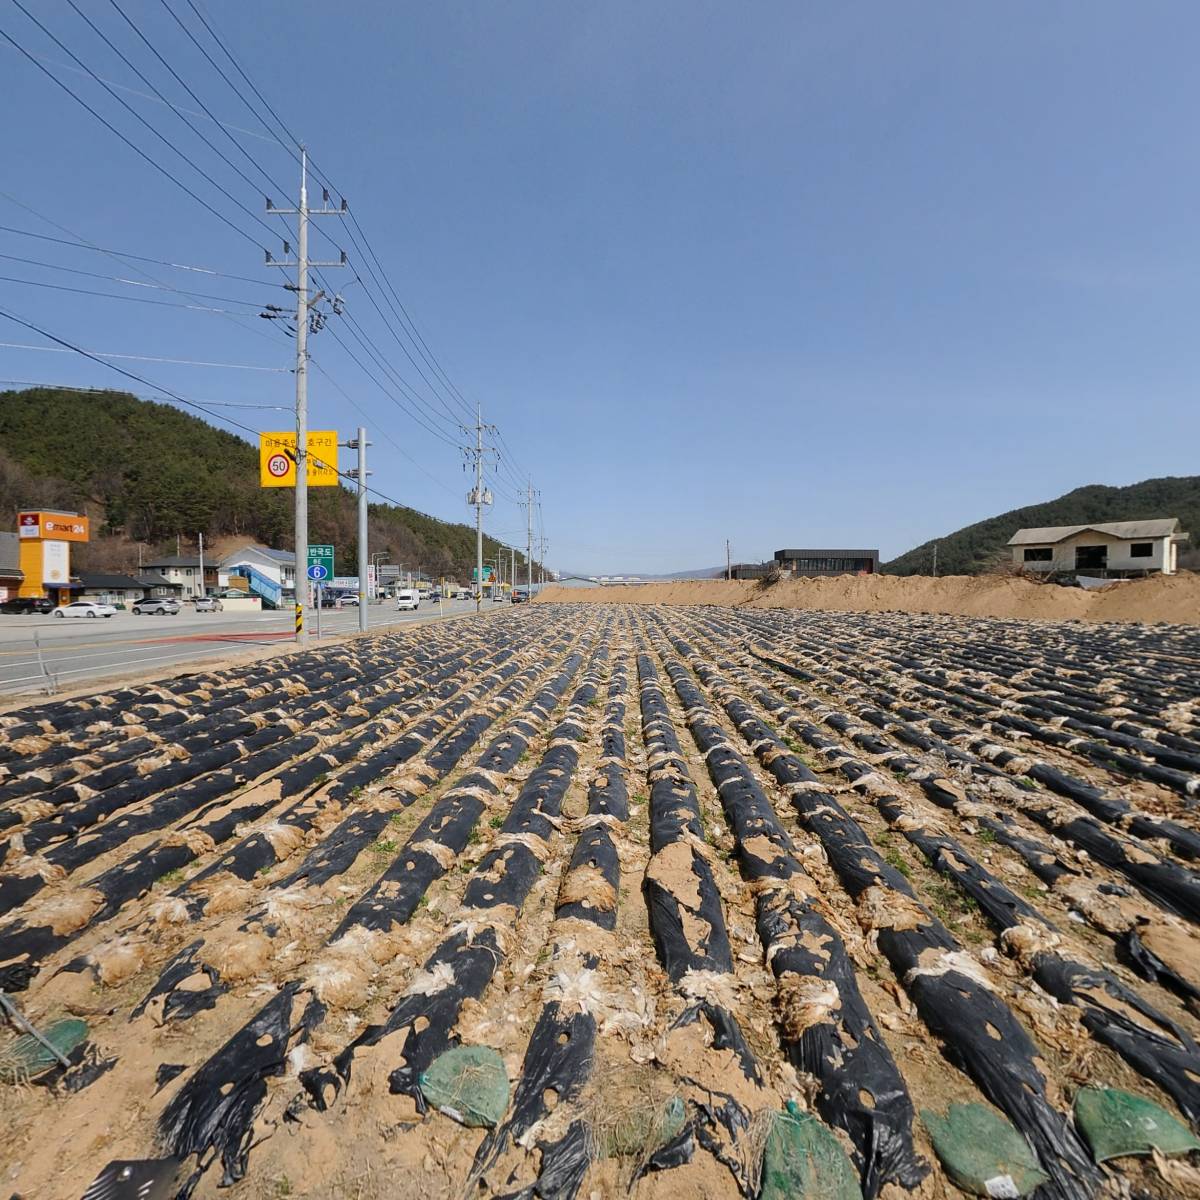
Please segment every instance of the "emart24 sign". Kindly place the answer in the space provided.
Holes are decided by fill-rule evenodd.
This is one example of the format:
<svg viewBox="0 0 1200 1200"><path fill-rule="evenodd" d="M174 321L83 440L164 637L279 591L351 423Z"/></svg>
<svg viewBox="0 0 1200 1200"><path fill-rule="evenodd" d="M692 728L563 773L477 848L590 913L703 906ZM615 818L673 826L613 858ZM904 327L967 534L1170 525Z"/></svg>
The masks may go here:
<svg viewBox="0 0 1200 1200"><path fill-rule="evenodd" d="M280 431L260 433L260 485L264 487L294 487L296 483L297 438L295 432ZM308 486L332 486L338 483L339 477L337 468L338 436L336 431L309 431L307 435L306 478Z"/></svg>

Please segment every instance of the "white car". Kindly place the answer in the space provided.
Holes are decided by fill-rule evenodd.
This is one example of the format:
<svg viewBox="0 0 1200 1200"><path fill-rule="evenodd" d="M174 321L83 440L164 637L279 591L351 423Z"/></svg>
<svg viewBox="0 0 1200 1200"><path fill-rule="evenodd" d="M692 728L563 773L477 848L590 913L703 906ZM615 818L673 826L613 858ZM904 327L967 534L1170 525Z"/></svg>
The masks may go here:
<svg viewBox="0 0 1200 1200"><path fill-rule="evenodd" d="M58 618L75 617L83 617L94 618L101 617L110 618L116 614L116 610L113 606L92 601L82 600L58 606L54 610L53 615Z"/></svg>
<svg viewBox="0 0 1200 1200"><path fill-rule="evenodd" d="M396 606L399 611L416 610L419 608L420 599L419 592L415 589L402 589L396 592Z"/></svg>

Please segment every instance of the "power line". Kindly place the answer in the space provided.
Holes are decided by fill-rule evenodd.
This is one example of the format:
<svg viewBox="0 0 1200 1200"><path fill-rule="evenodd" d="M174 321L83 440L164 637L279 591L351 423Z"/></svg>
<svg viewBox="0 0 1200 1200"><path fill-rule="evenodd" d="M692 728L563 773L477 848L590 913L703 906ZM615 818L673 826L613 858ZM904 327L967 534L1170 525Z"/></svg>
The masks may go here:
<svg viewBox="0 0 1200 1200"><path fill-rule="evenodd" d="M134 143L72 89L51 72L10 35L4 30L0 29L0 35L23 54L36 67L92 115L111 132L140 157L171 181L224 224L257 247L261 248L258 241L192 190L175 175ZM23 8L21 10L45 31L44 27ZM46 31L48 35L61 47L61 43ZM128 104L113 95L128 109ZM84 68L86 72L96 78L93 73ZM19 0L12 1L20 7Z"/></svg>
<svg viewBox="0 0 1200 1200"><path fill-rule="evenodd" d="M253 308L262 308L258 302L176 288L169 285L130 279L69 267L34 259L0 253L0 259L117 283L127 286L161 290L202 299L210 299L232 304L239 304Z"/></svg>
<svg viewBox="0 0 1200 1200"><path fill-rule="evenodd" d="M84 387L37 380L9 379L0 379L0 383L32 388L59 391L67 391L85 394L103 395L111 393L111 389ZM290 411L290 406L222 401L203 398L196 402L212 406L244 409L282 411ZM130 393L143 401L151 398ZM64 349L64 353L72 353ZM48 347L45 349L58 349Z"/></svg>
<svg viewBox="0 0 1200 1200"><path fill-rule="evenodd" d="M399 399L386 387L375 376L337 335L332 329L326 329L330 335L342 348L362 371L377 386L379 390L416 421L428 433L449 445L457 447L457 443L448 438L437 428L427 423L419 412L411 408L403 401Z"/></svg>
<svg viewBox="0 0 1200 1200"><path fill-rule="evenodd" d="M456 491L429 471L415 458L406 451L388 432L386 425L376 425L377 431L399 454L437 486L451 495L458 496ZM366 420L372 419L361 406L315 358L309 358L312 364L347 402Z"/></svg>
<svg viewBox="0 0 1200 1200"><path fill-rule="evenodd" d="M18 208L58 231L76 240L76 244L106 255L122 266L126 265L121 258L134 258L138 256L121 256L116 252L99 246L4 191L0 189L0 196ZM276 345L277 341L260 328L242 325L243 317L220 314L225 320L238 324L239 329ZM139 266L129 267L149 281L166 286L163 281ZM208 269L196 267L179 267L203 273ZM248 277L240 277L249 282L261 283ZM42 238L48 235L28 234L33 237ZM162 264L161 265L178 266L178 264ZM287 337L281 329L280 336ZM142 259L153 262L158 260ZM56 242L60 239L49 239Z"/></svg>
<svg viewBox="0 0 1200 1200"><path fill-rule="evenodd" d="M385 370L407 396L424 409L429 417L434 418L448 424L451 429L457 431L459 427L458 422L449 420L430 408L428 404L404 378L387 362L370 337L351 313L343 311L342 315L347 323L347 328L371 355L379 366Z"/></svg>
<svg viewBox="0 0 1200 1200"><path fill-rule="evenodd" d="M30 280L0 275L0 282L9 282L21 285L101 298L202 312L215 313L245 317L249 314L208 306L110 293L41 281Z"/></svg>
<svg viewBox="0 0 1200 1200"><path fill-rule="evenodd" d="M388 277L376 252L355 214L351 211L348 232L352 244L362 259L368 274L400 328L439 382L436 386L415 358L375 298L372 289L360 275L355 275L373 308L439 404L456 424L457 415L441 396L442 389L470 415L471 407L427 345ZM293 147L299 147L299 140L262 93L194 0L187 0L188 5L209 36L283 134L282 139L237 85L212 57L166 0L159 1L226 84L278 144L299 160ZM347 329L405 394L421 407L423 414L445 421L387 362L363 327L347 314ZM384 388L340 339L333 335L364 373L428 432L441 436L428 422ZM313 161L313 172L327 188L340 192ZM505 442L509 455L515 463L515 456ZM315 277L324 284L318 272Z"/></svg>
<svg viewBox="0 0 1200 1200"><path fill-rule="evenodd" d="M35 239L92 251L127 260L144 262L169 268L254 284L258 286L268 286L261 279L234 274L200 266L181 264L166 260L101 247L85 241L54 237L0 224L0 231ZM6 193L0 192L0 194L14 203L20 203Z"/></svg>
<svg viewBox="0 0 1200 1200"><path fill-rule="evenodd" d="M291 144L281 140L219 67L165 0L159 0L231 89L281 146L293 153L298 163L300 157L292 148L299 149L300 141L287 128L210 24L193 0L186 0L189 6L211 37L283 131Z"/></svg>
<svg viewBox="0 0 1200 1200"><path fill-rule="evenodd" d="M70 346L66 350L55 347L8 342L0 342L0 348L4 348L57 353L69 353L76 352L99 360L108 359L151 362L170 364L244 370L268 373L291 374L289 368L271 367L234 363L117 353L113 352L83 351Z"/></svg>
<svg viewBox="0 0 1200 1200"><path fill-rule="evenodd" d="M424 341L387 277L380 261L352 209L349 215L352 228L346 228L352 243L361 256L369 274L403 329L405 319L412 331L410 338L420 354L432 371L439 372L452 393L467 414L472 415L470 406L451 382ZM210 36L281 130L292 146L299 146L299 140L267 100L193 0L186 1ZM159 0L229 86L268 131L272 132L267 122L208 54L165 0ZM376 302L365 282L358 276L370 301L412 364L428 385L433 395L437 398L456 423L459 418L442 400L437 390L413 357ZM340 194L329 178L312 162L313 171L325 186ZM356 230L367 250L365 255L354 235ZM386 291L371 263L376 266L387 285ZM289 148L282 139L277 139L282 147ZM392 298L387 295L390 289Z"/></svg>
<svg viewBox="0 0 1200 1200"><path fill-rule="evenodd" d="M204 102L153 45L138 26L127 15L116 0L109 0L112 6L137 36L172 76L185 90L194 101L200 105L206 115L220 126L215 117ZM270 185L278 190L282 191L280 185L271 177L251 154L222 126L222 130L234 146ZM77 9L74 0L68 0L72 7ZM193 126L194 131L200 136L199 131ZM220 156L227 162L225 155ZM156 94L162 95L154 88Z"/></svg>
<svg viewBox="0 0 1200 1200"><path fill-rule="evenodd" d="M374 249L357 219L352 209L349 214L351 227L348 231L352 238L355 230L362 238L370 257L379 268L380 273L387 288L407 323L426 361L440 376L465 412L470 415L471 407L451 380L432 351L428 347L407 310L391 283ZM364 259L370 271L370 263L364 255Z"/></svg>
<svg viewBox="0 0 1200 1200"><path fill-rule="evenodd" d="M271 144L276 144L277 140L211 116L185 108L161 97L146 93L108 79L101 80L109 86L149 102L162 104L179 112L202 119L207 119L227 130ZM33 55L36 59L59 69L86 76L89 72L44 55Z"/></svg>
<svg viewBox="0 0 1200 1200"><path fill-rule="evenodd" d="M222 421L258 438L260 432L233 418L214 413L204 406L144 377L102 360L101 356L82 349L36 325L0 308L0 316L9 320L56 343L65 352L78 354L105 366L123 376L163 394L179 403L205 413L216 420ZM366 490L394 506L416 512L421 512L375 488L367 486ZM356 472L343 472L334 465L315 458L314 462L323 467L333 469L341 478L358 483ZM440 520L425 513L419 514L435 520Z"/></svg>

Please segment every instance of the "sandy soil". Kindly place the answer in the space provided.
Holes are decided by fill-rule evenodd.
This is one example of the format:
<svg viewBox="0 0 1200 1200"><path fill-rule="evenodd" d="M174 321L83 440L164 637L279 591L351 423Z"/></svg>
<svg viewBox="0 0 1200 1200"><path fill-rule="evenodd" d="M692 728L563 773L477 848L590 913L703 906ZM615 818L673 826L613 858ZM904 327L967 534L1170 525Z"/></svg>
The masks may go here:
<svg viewBox="0 0 1200 1200"><path fill-rule="evenodd" d="M942 613L998 618L1200 624L1200 575L1189 573L1121 583L1094 591L1041 584L1010 577L951 576L947 577L848 576L784 581L767 588L754 581L696 581L580 589L549 586L535 598L535 603L597 603L686 604L866 612Z"/></svg>
<svg viewBox="0 0 1200 1200"><path fill-rule="evenodd" d="M1171 1096L1085 1028L1079 1003L1053 1001L1035 982L1021 948L912 837L936 829L1054 926L1042 941L1073 961L1103 965L1191 1037L1200 1037L1197 1005L1183 992L1138 976L1117 956L1117 939L1131 928L1195 990L1200 939L1193 925L1134 889L1131 878L1045 826L1079 820L1086 811L1026 778L1039 759L1138 811L1195 831L1194 789L1169 788L1073 742L1011 736L993 722L1029 703L1098 699L1154 731L1200 744L1197 631L1038 625L1000 637L985 621L758 612L726 608L513 610L314 648L308 655L358 664L349 681L265 692L297 728L271 760L245 753L221 785L178 810L157 807L186 791L157 745L138 759L139 777L162 783L118 803L121 784L79 770L77 797L59 792L57 747L70 744L81 760L154 732L182 747L207 718L171 725L172 705L144 715L146 726L70 725L65 714L41 714L46 733L0 759L0 827L0 972L17 958L22 928L52 928L66 939L33 952L38 970L13 993L33 1021L82 1016L105 1071L84 1088L0 1083L0 1196L77 1198L106 1162L166 1154L163 1117L176 1098L217 1061L249 1099L213 1127L246 1136L246 1177L229 1189L207 1143L195 1199L428 1200L507 1195L541 1180L548 1194L602 1200L753 1195L765 1129L786 1100L822 1120L847 1155L855 1143L820 1107L823 1083L792 1056L796 1027L808 974L771 966L797 935L787 923L763 946L758 898L770 891L810 901L846 950L854 982L917 1110L985 1098L975 1077L953 1065L953 1038L928 1026L910 977L887 956L886 931L903 912L912 930L941 923L966 980L981 978L1030 1038L1055 1111L1066 1119L1079 1086L1117 1085L1177 1111ZM534 1122L476 1162L487 1135L391 1091L390 1078L418 1037L435 1035L497 1050L510 1082L511 1116L523 1085L543 1102ZM814 793L840 807L911 890L849 891L834 836L799 799ZM1200 1174L1187 1160L1122 1160L1095 1197L1200 1200ZM896 738L892 719L867 729L860 719L881 689L934 718L966 723L956 762ZM708 946L718 926L728 931L729 966L671 977L658 947L664 910L647 902L648 878L676 902L688 947ZM242 1079L222 1047L286 989L297 996L279 1056ZM336 934L370 889L392 895L415 848L439 861L406 918ZM354 1053L353 1070L316 1105L300 1073L331 1070L364 1031L415 996L427 997L419 1014ZM657 1112L676 1097L702 1135L683 1164L637 1177L660 1140ZM456 937L486 945L495 962L485 983L450 1012L436 998L467 983L465 956L429 969L432 950ZM543 1152L578 1120L591 1147L577 1190L550 1190ZM931 1170L911 1187L885 1183L878 1200L956 1200L919 1117L910 1136ZM311 852L336 845L345 822L374 811L387 819L322 878L294 874ZM801 870L752 875L748 863L774 861L780 844L735 819L753 785ZM534 1032L547 1014L565 1025L588 1015L594 1040L580 1076L539 1074L585 1032L579 1024L534 1048ZM706 1022L680 1019L701 998L725 1012L744 1038L760 1077L748 1075ZM1043 885L1025 856L990 831L1000 813L1064 869L1061 884ZM1178 861L1170 839L1134 840L1117 819L1103 824L1143 866L1166 863L1195 877L1196 858ZM184 846L190 858L137 885L121 891L120 876L150 850ZM651 833L691 791L700 832L656 850ZM578 838L603 827L620 866L613 879L573 858ZM236 674L209 687L231 725L258 695ZM447 797L482 806L452 852L449 820L423 824ZM516 889L519 871L532 872L528 888L483 906L471 889L484 880ZM925 689L892 659L915 652L945 686ZM575 651L580 659L556 702L532 700ZM714 751L741 755L737 789L714 781ZM996 697L984 714L959 714L960 682ZM298 783L287 781L352 737L359 748ZM513 831L508 821L519 807L548 816L544 834ZM90 839L157 811L161 815L84 855ZM177 957L195 943L190 970L150 998ZM563 907L575 895L612 917L611 928ZM491 718L456 758L445 751L482 714ZM854 786L838 764L844 751L871 768ZM691 722L709 722L723 742L702 751ZM1104 679L1088 666L1095 643L1112 647ZM664 729L679 739L663 796ZM209 1004L171 1013L167 1004L214 989ZM933 775L960 803L935 803L923 783ZM1026 655L1031 670L1012 673L991 654ZM1058 662L1064 683L1049 689L1035 667ZM32 871L43 885L22 901L11 889ZM769 637L779 664L751 654L750 641ZM812 779L778 778L772 765L786 759ZM314 997L325 1009L305 1031L298 1020ZM85 806L108 792L116 798L106 818ZM702 587L754 600L754 585ZM1160 652L1148 671L1135 648L1140 640ZM457 663L435 687L429 660ZM271 852L252 862L238 855L265 839ZM101 876L121 902L101 912ZM662 711L640 707L653 688L662 687ZM540 769L567 745L573 765ZM372 715L364 705L395 690L395 701ZM548 804L552 778L563 780L560 809ZM739 1117L728 1131L712 1117L717 1107ZM817 751L807 724L837 745ZM1021 752L991 771L997 752ZM208 835L231 812L244 818ZM43 837L59 817L76 823Z"/></svg>

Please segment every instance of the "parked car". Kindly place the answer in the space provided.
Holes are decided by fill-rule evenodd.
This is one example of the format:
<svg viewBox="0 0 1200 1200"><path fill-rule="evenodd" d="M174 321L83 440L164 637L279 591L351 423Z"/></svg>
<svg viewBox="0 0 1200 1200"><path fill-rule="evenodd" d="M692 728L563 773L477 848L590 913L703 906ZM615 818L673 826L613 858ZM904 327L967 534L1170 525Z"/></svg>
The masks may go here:
<svg viewBox="0 0 1200 1200"><path fill-rule="evenodd" d="M458 589L454 598L458 600L469 600L473 598L473 593L470 588L463 587Z"/></svg>
<svg viewBox="0 0 1200 1200"><path fill-rule="evenodd" d="M223 611L223 605L220 600L214 597L198 597L195 602L195 611L197 614L204 613L213 613Z"/></svg>
<svg viewBox="0 0 1200 1200"><path fill-rule="evenodd" d="M505 602L506 597L502 589L498 588L493 591L491 598L492 601L501 603Z"/></svg>
<svg viewBox="0 0 1200 1200"><path fill-rule="evenodd" d="M110 618L115 615L117 610L113 606L93 601L81 600L56 607L53 611L53 615L58 618L75 617L95 618L100 617Z"/></svg>
<svg viewBox="0 0 1200 1200"><path fill-rule="evenodd" d="M137 615L178 615L181 608L180 602L170 596L165 598L149 598L138 601L132 607L132 612Z"/></svg>
<svg viewBox="0 0 1200 1200"><path fill-rule="evenodd" d="M343 593L339 598L343 605L352 606L359 606L359 595L355 592Z"/></svg>
<svg viewBox="0 0 1200 1200"><path fill-rule="evenodd" d="M13 597L0 603L0 613L11 614L38 614L45 615L53 612L55 608L54 601L46 597Z"/></svg>
<svg viewBox="0 0 1200 1200"><path fill-rule="evenodd" d="M417 610L419 607L420 599L419 592L415 589L399 589L396 594L396 606L398 610Z"/></svg>

